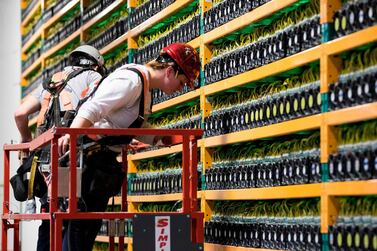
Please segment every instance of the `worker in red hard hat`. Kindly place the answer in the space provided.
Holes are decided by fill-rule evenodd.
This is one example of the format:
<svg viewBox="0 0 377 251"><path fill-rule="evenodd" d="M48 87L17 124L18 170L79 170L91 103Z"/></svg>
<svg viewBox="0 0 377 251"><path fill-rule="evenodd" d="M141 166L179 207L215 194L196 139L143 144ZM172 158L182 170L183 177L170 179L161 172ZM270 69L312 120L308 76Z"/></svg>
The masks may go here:
<svg viewBox="0 0 377 251"><path fill-rule="evenodd" d="M195 49L189 45L181 43L176 43L163 48L155 60L145 65L129 64L121 66L103 80L93 92L88 95L88 100L83 103L71 125L71 128L132 128L149 127L146 121L151 111L151 93L153 89L159 89L169 95L177 91L181 91L185 85L194 88L194 81L198 78L200 71L200 61L199 56ZM84 157L87 166L84 170L82 180L82 206L79 205L81 211L105 211L108 203L109 198L119 193L123 180L125 176L121 164L116 159L121 149L119 145L131 142L132 138L128 137L105 138L91 138L94 143L102 146L95 148L95 152L91 152ZM63 243L63 250L79 251L91 250L97 234L101 226L101 220L69 220L67 230ZM59 156L64 155L68 150L70 139L68 134L61 137L58 142ZM140 137L136 139L149 144L155 144L158 138L154 137ZM162 142L168 144L170 138L164 138ZM105 177L109 177L108 182L104 181Z"/></svg>

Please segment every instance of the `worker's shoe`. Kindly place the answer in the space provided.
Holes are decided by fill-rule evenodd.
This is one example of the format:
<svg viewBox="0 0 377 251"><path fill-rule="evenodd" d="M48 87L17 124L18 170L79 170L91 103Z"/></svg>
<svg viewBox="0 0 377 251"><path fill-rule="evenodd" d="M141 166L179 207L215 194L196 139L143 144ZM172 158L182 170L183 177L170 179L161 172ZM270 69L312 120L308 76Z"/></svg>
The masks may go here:
<svg viewBox="0 0 377 251"><path fill-rule="evenodd" d="M27 214L35 214L36 212L36 204L35 199L30 199L26 201L26 205L25 212Z"/></svg>

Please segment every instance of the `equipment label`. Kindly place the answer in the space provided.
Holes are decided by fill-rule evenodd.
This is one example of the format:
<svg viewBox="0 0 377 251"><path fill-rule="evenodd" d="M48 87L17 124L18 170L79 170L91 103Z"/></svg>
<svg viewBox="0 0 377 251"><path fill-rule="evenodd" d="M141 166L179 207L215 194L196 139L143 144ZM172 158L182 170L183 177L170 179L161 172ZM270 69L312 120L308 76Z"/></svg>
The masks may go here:
<svg viewBox="0 0 377 251"><path fill-rule="evenodd" d="M171 251L171 240L170 227L171 225L170 216L156 216L155 219L155 251Z"/></svg>

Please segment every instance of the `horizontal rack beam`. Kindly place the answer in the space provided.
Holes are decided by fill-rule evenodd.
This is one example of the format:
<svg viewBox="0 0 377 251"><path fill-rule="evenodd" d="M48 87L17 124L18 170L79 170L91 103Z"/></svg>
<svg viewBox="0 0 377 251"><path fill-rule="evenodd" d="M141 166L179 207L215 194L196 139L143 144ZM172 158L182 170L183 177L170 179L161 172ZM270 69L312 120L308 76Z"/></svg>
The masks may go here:
<svg viewBox="0 0 377 251"><path fill-rule="evenodd" d="M38 2L32 9L26 17L22 20L21 25L22 26L26 26L26 24L30 21L29 18L30 20L33 15L34 15L38 8L41 8L41 1L43 0L39 0Z"/></svg>
<svg viewBox="0 0 377 251"><path fill-rule="evenodd" d="M169 147L165 147L160 149L149 151L137 153L132 155L128 155L128 160L133 160L133 161L150 158L158 157L174 153L181 152L182 150L182 144L178 144L180 145L176 145Z"/></svg>
<svg viewBox="0 0 377 251"><path fill-rule="evenodd" d="M25 44L26 45L23 45L21 50L24 54L29 48L38 38L42 36L43 26L43 24L31 37Z"/></svg>
<svg viewBox="0 0 377 251"><path fill-rule="evenodd" d="M97 242L103 242L108 243L109 241L109 236L105 236L97 235L96 239L94 240ZM133 243L133 241L132 237L124 237L124 243L129 243L129 244ZM114 237L114 243L119 243L119 238L122 238L120 237Z"/></svg>
<svg viewBox="0 0 377 251"><path fill-rule="evenodd" d="M375 103L366 104L353 107L346 108L335 111L324 113L324 119L326 124L334 126L348 123L352 123L367 120L373 119L377 118L377 102L373 102Z"/></svg>
<svg viewBox="0 0 377 251"><path fill-rule="evenodd" d="M323 44L323 51L327 54L329 55L338 54L345 51L373 42L377 41L377 25L373 26L353 33L348 35L328 42Z"/></svg>
<svg viewBox="0 0 377 251"><path fill-rule="evenodd" d="M73 33L53 47L46 52L45 52L43 56L44 58L48 58L49 57L62 48L68 44L77 37L80 36L81 32L81 29L78 29Z"/></svg>
<svg viewBox="0 0 377 251"><path fill-rule="evenodd" d="M239 189L223 190L207 190L203 192L206 200L256 200L279 199L302 198L321 197L321 184L305 184L303 185L297 185L285 186L262 188Z"/></svg>
<svg viewBox="0 0 377 251"><path fill-rule="evenodd" d="M170 194L152 195L142 195L128 196L128 202L156 202L171 201L175 201L182 200L182 193L172 193L174 194ZM198 191L197 193L197 197L200 198L201 198L202 191Z"/></svg>
<svg viewBox="0 0 377 251"><path fill-rule="evenodd" d="M209 251L275 251L272 249L255 248L239 247L233 246L223 245L208 243L204 243L204 250Z"/></svg>
<svg viewBox="0 0 377 251"><path fill-rule="evenodd" d="M375 179L376 180L358 181L354 181L334 182L324 183L322 184L323 188L323 193L332 196L353 196L372 195L377 194L377 180Z"/></svg>
<svg viewBox="0 0 377 251"><path fill-rule="evenodd" d="M114 40L103 48L101 50L100 48L100 53L103 54L105 54L109 52L110 51L123 43L127 43L127 41L129 37L129 32L126 32L121 36Z"/></svg>
<svg viewBox="0 0 377 251"><path fill-rule="evenodd" d="M202 37L200 36L196 38L187 43L188 44L194 48L196 49L199 48L201 41Z"/></svg>
<svg viewBox="0 0 377 251"><path fill-rule="evenodd" d="M39 57L34 63L25 70L22 74L22 78L25 78L38 66L42 64L42 57Z"/></svg>

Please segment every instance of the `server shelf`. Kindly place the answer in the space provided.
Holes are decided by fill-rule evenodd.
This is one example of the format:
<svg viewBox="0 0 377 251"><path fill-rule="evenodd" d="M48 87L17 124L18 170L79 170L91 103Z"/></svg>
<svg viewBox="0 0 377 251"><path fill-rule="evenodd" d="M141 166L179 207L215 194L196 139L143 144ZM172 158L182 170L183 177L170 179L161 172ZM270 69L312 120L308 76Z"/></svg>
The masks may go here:
<svg viewBox="0 0 377 251"><path fill-rule="evenodd" d="M298 22L273 35L290 34L300 28L308 30L302 36L309 36L316 41L303 40L300 49L287 47L287 53L261 62L253 68L240 64L240 69L236 69L239 63L228 65L234 68L221 70L222 78L209 79L206 71L221 50L215 47L228 39L230 41L241 34L271 18L280 17L289 11L313 1L305 0L283 0L211 1L202 0L198 1L201 14L197 17L201 23L198 37L188 43L199 50L202 63L201 81L195 90L168 97L156 92L156 102L152 108L152 119L162 119L177 107L187 106L194 102L200 104L200 126L206 130L206 136L198 142L201 157L202 173L202 191L198 191L198 200L205 215L205 225L213 217L214 203L225 200L234 201L255 201L292 199L303 200L314 198L319 201L320 211L314 230L321 234L317 242L299 242L293 249L302 245L314 245L312 249L316 250L320 245L323 250L352 250L349 248L362 248L351 238L353 242L347 246L345 233L367 232L371 238L373 230L369 232L354 222L344 218L339 202L343 203L345 196L367 197L377 195L377 182L372 172L364 177L361 173L355 173L363 160L368 159L367 164L373 163L372 148L366 150L358 145L368 145L364 142L352 147L341 142L336 133L343 128L358 123L372 123L377 117L377 104L375 98L360 96L353 98L366 79L375 80L373 68L364 77L365 69L345 75L342 66L351 53L364 51L375 47L377 39L376 6L373 1L358 1L322 0L315 2L321 5L320 11L307 20ZM243 185L237 186L238 180L225 180L221 189L214 187L207 187L206 177L219 168L213 153L221 147L238 147L243 144L255 144L263 139L271 139L275 141L282 136L300 135L313 130L317 132L320 139L316 159L320 171L315 184L297 184L292 183L271 187L252 187ZM136 1L126 0L105 1L101 4L85 6L81 0L62 2L43 10L44 24L30 35L21 50L25 54L39 38L44 39L47 29L78 4L84 6L82 26L72 34L44 53L34 62L30 59L22 73L22 83L28 92L42 78L35 72L40 68L44 70L51 69L48 61L57 52L77 39L82 42L88 41L87 33L91 28L111 15L120 7L127 4L130 12L128 23L130 30L125 30L109 41L100 50L108 60L116 64L133 61L139 45L138 38L180 11L194 4L193 0L166 1L160 6L162 10L146 20L136 22L139 13L143 7L136 6ZM303 73L297 70L314 65L319 68L320 80L316 82L316 96L320 102L315 113L302 115L285 120L275 120L255 126L243 126L214 133L210 131L216 126L213 119L220 110L232 114L235 103L219 108L215 107L213 101L216 97L234 95L265 82L269 84L278 79L282 80ZM132 173L141 173L137 168L138 162L181 152L182 144L164 148L152 148L147 151L136 153L128 157L128 166ZM138 211L138 205L146 202L151 203L165 202L174 203L182 199L182 193L172 193L153 195L128 195L129 211ZM266 242L258 248L246 247L236 247L237 239L227 242L225 237L223 245L208 243L204 245L205 250L279 250L280 240L271 239L271 243ZM21 26L26 26L36 13L38 8L44 6L41 1L37 2L24 17ZM231 62L243 59L239 49L227 51L226 58ZM334 102L336 95L347 100L347 105ZM341 174L338 178L332 170L337 163L342 163L337 172ZM128 246L128 250L132 250L132 238L128 237L124 239ZM342 173L347 164L354 168L347 174ZM97 237L98 242L108 242L108 237ZM145 1L155 7L155 0ZM117 196L115 203L121 205L121 199ZM176 122L167 126L183 126ZM348 94L344 92L351 89L355 92ZM371 95L375 95L370 84ZM244 241L240 241L246 245L252 245ZM270 36L268 42L275 38ZM353 15L354 19L346 19ZM338 93L341 88L344 93ZM240 10L233 10L238 6Z"/></svg>

